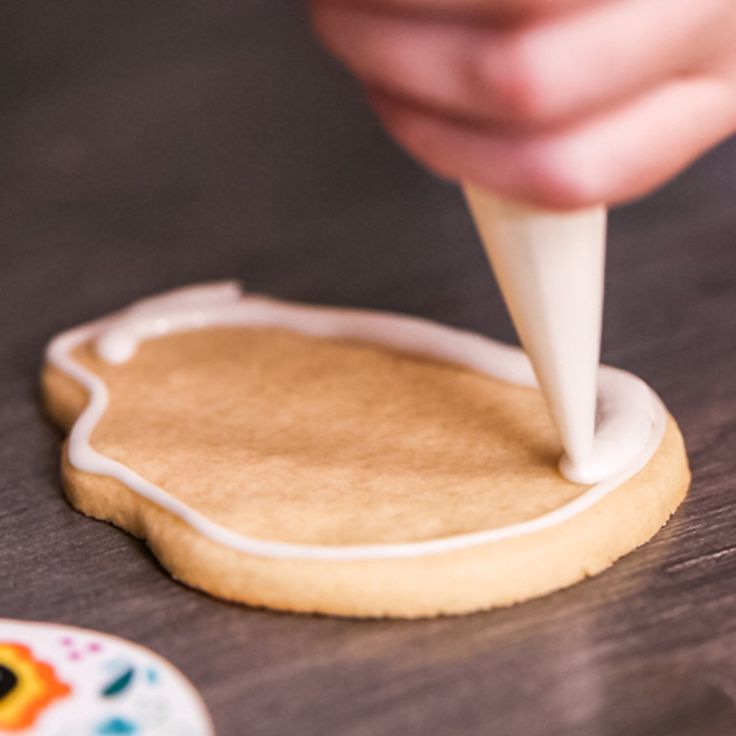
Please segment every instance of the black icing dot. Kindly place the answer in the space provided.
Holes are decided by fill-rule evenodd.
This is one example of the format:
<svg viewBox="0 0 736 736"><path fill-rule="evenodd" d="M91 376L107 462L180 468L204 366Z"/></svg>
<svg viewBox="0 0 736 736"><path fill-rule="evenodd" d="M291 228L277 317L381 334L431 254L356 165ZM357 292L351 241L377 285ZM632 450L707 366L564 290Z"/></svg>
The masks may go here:
<svg viewBox="0 0 736 736"><path fill-rule="evenodd" d="M2 665L0 665L0 700L7 696L17 685L18 679L14 672Z"/></svg>

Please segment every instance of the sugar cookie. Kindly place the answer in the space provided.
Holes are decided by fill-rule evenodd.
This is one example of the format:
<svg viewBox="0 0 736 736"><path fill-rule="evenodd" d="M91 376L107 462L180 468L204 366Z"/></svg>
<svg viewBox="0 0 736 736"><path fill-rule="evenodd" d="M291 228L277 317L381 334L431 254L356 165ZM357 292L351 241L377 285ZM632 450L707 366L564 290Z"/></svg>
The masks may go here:
<svg viewBox="0 0 736 736"><path fill-rule="evenodd" d="M149 650L120 638L89 630L55 624L0 619L0 732L31 736L101 736L117 734L139 734L143 736L212 736L214 731L205 705L188 680L168 662Z"/></svg>
<svg viewBox="0 0 736 736"><path fill-rule="evenodd" d="M680 431L655 394L635 377L612 368L600 369L599 425L616 442L638 438L632 460L609 479L590 487L565 481L556 468L562 451L522 351L479 336L416 318L383 313L295 305L244 294L228 284L177 290L59 335L49 346L42 384L50 415L70 432L62 464L65 491L71 503L86 514L109 521L144 539L175 578L222 598L279 609L344 615L413 617L465 612L514 603L566 586L598 572L653 536L685 497L690 477Z"/></svg>

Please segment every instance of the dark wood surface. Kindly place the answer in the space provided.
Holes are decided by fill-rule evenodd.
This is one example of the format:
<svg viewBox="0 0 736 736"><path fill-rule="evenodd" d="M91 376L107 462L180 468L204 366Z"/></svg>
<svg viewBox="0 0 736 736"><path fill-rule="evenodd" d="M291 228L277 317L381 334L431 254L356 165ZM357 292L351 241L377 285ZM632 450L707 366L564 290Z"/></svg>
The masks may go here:
<svg viewBox="0 0 736 736"><path fill-rule="evenodd" d="M400 310L511 339L509 325L458 192L419 169L386 139L347 78L310 41L298 3L276 0L209 3L192 0L101 3L95 0L49 3L27 0L2 4L0 25L0 616L64 622L118 634L152 647L181 668L201 688L221 736L298 734L304 736L343 735L671 736L736 734L736 280L736 143L727 143L657 195L612 214L604 358L642 376L663 396L684 429L695 475L691 495L664 532L603 575L562 592L503 611L415 623L355 621L277 614L220 603L171 581L142 544L116 529L80 516L62 500L58 478L59 437L40 412L35 379L46 340L55 332L162 289L191 282L238 276L249 288L295 299Z"/></svg>

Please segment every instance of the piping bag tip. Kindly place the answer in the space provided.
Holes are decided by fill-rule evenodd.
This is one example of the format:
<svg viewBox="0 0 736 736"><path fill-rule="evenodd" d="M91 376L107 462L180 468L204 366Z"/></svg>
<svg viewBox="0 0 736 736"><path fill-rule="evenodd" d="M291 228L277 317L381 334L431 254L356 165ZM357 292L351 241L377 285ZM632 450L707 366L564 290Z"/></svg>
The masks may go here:
<svg viewBox="0 0 736 736"><path fill-rule="evenodd" d="M596 417L597 378L600 353L605 255L606 207L600 206L568 211L551 210L504 199L470 185L464 185L465 197L522 345L529 358L565 451L559 470L571 481L586 483L591 474L583 469L593 448Z"/></svg>

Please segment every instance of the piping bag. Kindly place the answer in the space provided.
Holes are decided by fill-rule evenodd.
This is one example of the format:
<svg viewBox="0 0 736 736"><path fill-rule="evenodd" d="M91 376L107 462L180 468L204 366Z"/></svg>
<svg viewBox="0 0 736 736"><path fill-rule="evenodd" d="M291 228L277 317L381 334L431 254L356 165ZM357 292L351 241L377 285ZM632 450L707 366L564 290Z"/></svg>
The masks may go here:
<svg viewBox="0 0 736 736"><path fill-rule="evenodd" d="M606 207L599 206L569 211L550 210L504 199L469 185L464 185L465 196L521 343L531 363L564 449L559 471L573 482L590 483L599 480L589 462L592 455L596 424L597 380L600 355L604 282L606 223Z"/></svg>

